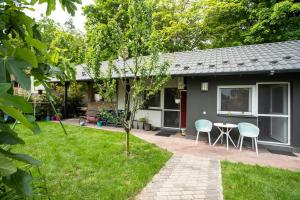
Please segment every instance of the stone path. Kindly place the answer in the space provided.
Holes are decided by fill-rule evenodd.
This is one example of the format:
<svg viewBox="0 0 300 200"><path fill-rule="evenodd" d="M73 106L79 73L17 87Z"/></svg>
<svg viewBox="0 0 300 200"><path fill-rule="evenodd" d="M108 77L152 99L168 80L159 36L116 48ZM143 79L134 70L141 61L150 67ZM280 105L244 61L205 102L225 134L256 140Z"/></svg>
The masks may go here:
<svg viewBox="0 0 300 200"><path fill-rule="evenodd" d="M175 154L166 164L160 171L159 173L154 176L152 180L142 191L136 198L138 200L170 200L174 199L178 200L185 199L189 199L222 200L223 198L222 191L220 162L216 160L207 159L193 156L189 155L177 155Z"/></svg>

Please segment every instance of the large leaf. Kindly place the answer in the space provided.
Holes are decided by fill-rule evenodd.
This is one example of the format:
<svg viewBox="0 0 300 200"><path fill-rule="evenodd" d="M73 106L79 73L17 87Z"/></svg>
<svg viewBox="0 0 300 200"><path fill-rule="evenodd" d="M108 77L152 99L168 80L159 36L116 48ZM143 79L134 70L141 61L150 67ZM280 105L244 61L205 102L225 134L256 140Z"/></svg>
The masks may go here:
<svg viewBox="0 0 300 200"><path fill-rule="evenodd" d="M15 96L8 94L3 94L1 91L0 94L0 104L7 106L11 106L17 108L22 111L26 113L31 113L33 112L32 105L23 98L24 97L19 96ZM0 82L0 90L2 84Z"/></svg>
<svg viewBox="0 0 300 200"><path fill-rule="evenodd" d="M16 58L20 59L18 60L23 60L30 64L33 67L37 67L38 65L37 59L35 55L30 49L24 48L17 48L15 54Z"/></svg>
<svg viewBox="0 0 300 200"><path fill-rule="evenodd" d="M0 93L1 95L6 93L11 87L11 84L9 83L0 83Z"/></svg>
<svg viewBox="0 0 300 200"><path fill-rule="evenodd" d="M22 87L23 89L30 90L31 84L31 82L30 77L29 77L25 74L24 70L28 65L25 61L19 60L14 57L10 57L6 59L4 59L4 62L6 69L9 73L14 75L17 81ZM0 62L1 64L1 60L0 58Z"/></svg>
<svg viewBox="0 0 300 200"><path fill-rule="evenodd" d="M25 143L22 139L18 137L18 135L15 131L10 128L10 126L4 123L0 123L0 144L8 144L12 145L17 144L23 144ZM5 153L5 152L6 151L2 152Z"/></svg>
<svg viewBox="0 0 300 200"><path fill-rule="evenodd" d="M24 37L25 35L23 31L20 31L21 29L20 29L21 27L25 27L27 32L26 36L27 35L33 36L33 32L32 27L34 26L35 22L32 18L26 15L25 13L21 12L13 12L14 16L12 17L11 18L12 22L19 30L19 33Z"/></svg>
<svg viewBox="0 0 300 200"><path fill-rule="evenodd" d="M14 173L8 176L4 176L2 180L3 180L3 183L12 188L16 190L17 193L23 196L32 197L32 190L31 183L32 179L31 175L24 171L20 169L16 169L18 170Z"/></svg>
<svg viewBox="0 0 300 200"><path fill-rule="evenodd" d="M30 123L31 121L31 123L33 126L35 131L34 132L35 134L39 134L41 131L39 126L36 121L36 118L32 115L25 115L25 116Z"/></svg>
<svg viewBox="0 0 300 200"><path fill-rule="evenodd" d="M23 115L16 109L15 108L4 105L0 102L0 109L7 114L20 122L26 127L30 129L35 133L39 132L39 130L37 130L35 126Z"/></svg>
<svg viewBox="0 0 300 200"><path fill-rule="evenodd" d="M3 59L0 59L0 83L6 83L7 82L6 77L6 72L5 63ZM1 89L0 91L1 93Z"/></svg>
<svg viewBox="0 0 300 200"><path fill-rule="evenodd" d="M12 145L19 144L24 144L25 142L15 134L14 133L13 131L0 131L0 144L8 144Z"/></svg>
<svg viewBox="0 0 300 200"><path fill-rule="evenodd" d="M12 161L6 157L2 154L0 152L0 176L7 176L16 172L17 170L17 169Z"/></svg>
<svg viewBox="0 0 300 200"><path fill-rule="evenodd" d="M13 153L0 148L0 153L1 153L8 157L25 163L33 165L38 166L40 165L40 161L35 159L30 156L26 154Z"/></svg>
<svg viewBox="0 0 300 200"><path fill-rule="evenodd" d="M12 153L8 156L11 158L16 160L21 161L25 163L33 165L38 166L40 165L40 161L35 159L30 156L26 154L18 154Z"/></svg>
<svg viewBox="0 0 300 200"><path fill-rule="evenodd" d="M45 53L47 49L47 48L46 44L45 44L38 40L31 37L27 36L25 39L27 43L33 46L40 51Z"/></svg>

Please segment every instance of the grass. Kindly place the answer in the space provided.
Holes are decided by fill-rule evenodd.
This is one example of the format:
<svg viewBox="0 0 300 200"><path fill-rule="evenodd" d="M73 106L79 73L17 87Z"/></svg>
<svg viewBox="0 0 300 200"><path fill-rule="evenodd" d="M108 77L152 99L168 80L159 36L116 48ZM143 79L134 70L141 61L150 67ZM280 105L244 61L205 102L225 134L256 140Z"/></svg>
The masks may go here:
<svg viewBox="0 0 300 200"><path fill-rule="evenodd" d="M256 165L255 166L238 163L231 163L223 160L222 165L222 178L224 199L229 200L286 200L300 200L300 172L295 172L287 170L280 169L268 167L263 167Z"/></svg>
<svg viewBox="0 0 300 200"><path fill-rule="evenodd" d="M124 151L124 134L120 133L98 130L90 128L69 125L65 125L67 131L69 135L65 137L59 124L48 122L44 122L39 124L43 132L38 135L34 135L20 125L17 126L17 131L22 132L21 136L25 139L26 144L17 146L13 151L18 152L27 153L38 159L42 162L40 169L41 173L46 177L49 195L51 199L132 199L151 179L160 169L171 156L172 154L153 145L145 142L131 135L131 147L132 157L126 158ZM38 176L37 170L33 170L33 175Z"/></svg>

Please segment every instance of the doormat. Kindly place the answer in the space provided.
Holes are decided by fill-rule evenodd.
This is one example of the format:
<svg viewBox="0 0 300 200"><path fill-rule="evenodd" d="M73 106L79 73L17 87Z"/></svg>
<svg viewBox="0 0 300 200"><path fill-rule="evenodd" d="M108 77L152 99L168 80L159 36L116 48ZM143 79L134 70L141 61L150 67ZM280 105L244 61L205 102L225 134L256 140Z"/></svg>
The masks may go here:
<svg viewBox="0 0 300 200"><path fill-rule="evenodd" d="M282 151L276 150L272 150L268 149L269 152L273 154L277 154L289 156L297 157L297 155L292 152Z"/></svg>
<svg viewBox="0 0 300 200"><path fill-rule="evenodd" d="M171 137L169 136L174 135L178 132L171 131L167 131L163 130L154 135L158 136Z"/></svg>

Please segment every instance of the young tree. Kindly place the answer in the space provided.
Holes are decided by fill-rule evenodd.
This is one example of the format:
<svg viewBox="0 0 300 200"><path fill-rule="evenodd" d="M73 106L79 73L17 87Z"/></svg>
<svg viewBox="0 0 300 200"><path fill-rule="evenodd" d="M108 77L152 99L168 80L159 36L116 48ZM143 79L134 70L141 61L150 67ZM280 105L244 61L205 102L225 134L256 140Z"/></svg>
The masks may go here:
<svg viewBox="0 0 300 200"><path fill-rule="evenodd" d="M144 102L161 89L171 77L168 74L169 65L167 61L159 60L159 49L158 47L159 41L153 39L153 33L152 10L150 5L143 0L130 0L128 8L128 24L127 28L122 28L118 26L118 22L114 23L117 31L112 31L117 34L111 37L116 39L116 41L110 41L113 45L117 40L119 43L118 49L113 50L119 54L119 62L121 59L121 64L117 64L116 59L114 62L111 58L107 64L100 65L103 60L96 58L93 59L97 62L89 63L87 66L95 80L101 84L99 88L100 92L104 93L108 96L114 95L117 83L121 85L125 90L125 103L124 112L121 116L121 122L126 135L126 154L130 156L130 132L132 128L132 123L135 117L137 110L143 106ZM101 50L96 46L88 50L94 53L88 55L93 55L97 56L101 54Z"/></svg>

